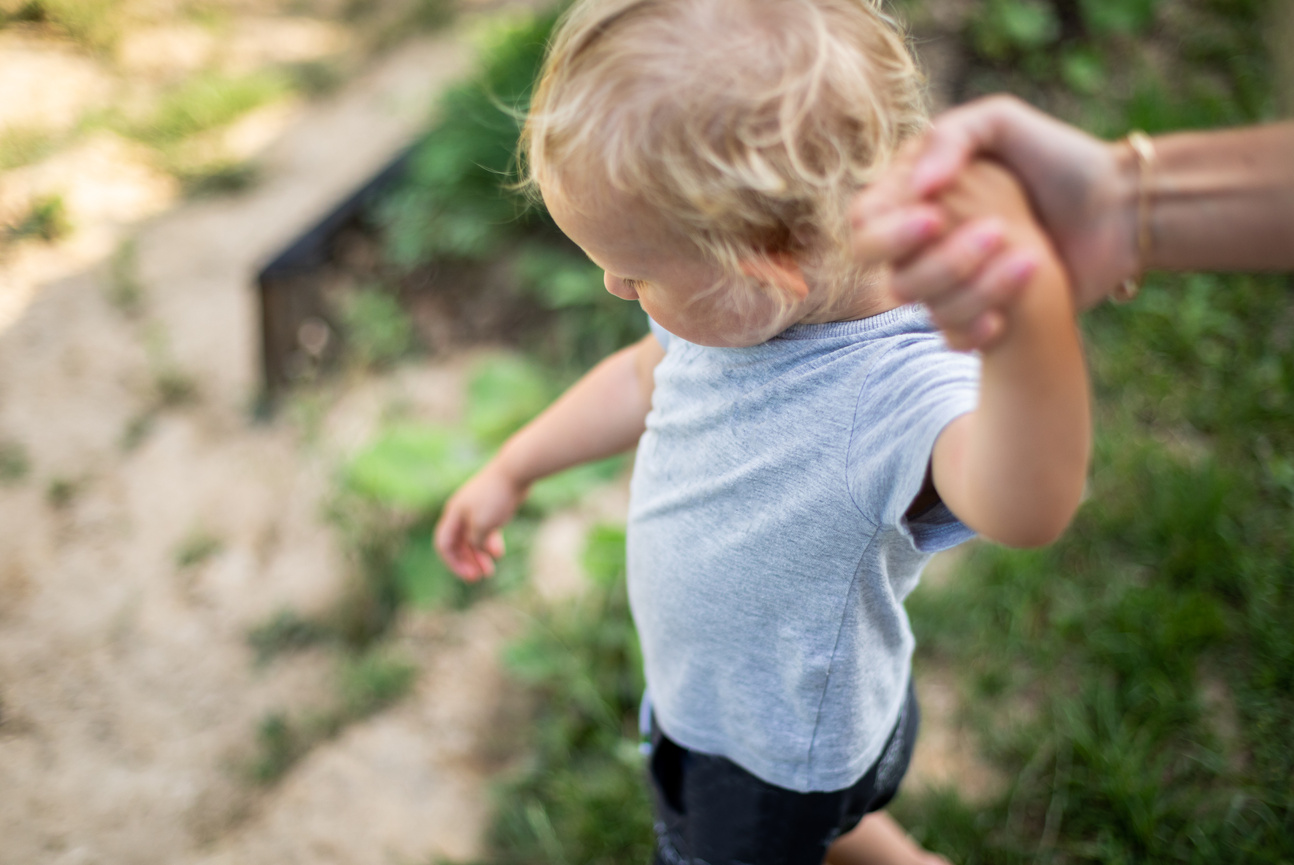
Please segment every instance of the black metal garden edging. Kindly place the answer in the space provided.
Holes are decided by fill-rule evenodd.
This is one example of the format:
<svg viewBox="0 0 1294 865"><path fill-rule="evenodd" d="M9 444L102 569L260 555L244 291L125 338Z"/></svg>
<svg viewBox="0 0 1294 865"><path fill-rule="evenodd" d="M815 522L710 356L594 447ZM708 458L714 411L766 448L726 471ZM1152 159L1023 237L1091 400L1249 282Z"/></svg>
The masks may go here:
<svg viewBox="0 0 1294 865"><path fill-rule="evenodd" d="M332 262L334 242L343 231L357 224L374 201L404 176L421 139L408 147L276 255L257 275L260 309L263 388L264 403L271 405L292 384L336 358L340 350L339 329L324 299L319 279L321 269Z"/></svg>

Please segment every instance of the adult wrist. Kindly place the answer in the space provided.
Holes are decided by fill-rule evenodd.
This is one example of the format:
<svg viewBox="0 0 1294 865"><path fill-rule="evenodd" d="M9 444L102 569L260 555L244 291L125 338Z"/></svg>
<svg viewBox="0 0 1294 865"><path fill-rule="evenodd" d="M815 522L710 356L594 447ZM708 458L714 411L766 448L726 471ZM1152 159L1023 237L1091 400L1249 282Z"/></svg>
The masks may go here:
<svg viewBox="0 0 1294 865"><path fill-rule="evenodd" d="M1130 280L1138 280L1148 262L1142 260L1142 227L1140 215L1143 194L1147 192L1142 185L1150 179L1144 176L1142 159L1126 138L1107 145L1115 168L1111 201L1111 226L1116 241L1112 246L1114 278L1110 284L1110 291Z"/></svg>

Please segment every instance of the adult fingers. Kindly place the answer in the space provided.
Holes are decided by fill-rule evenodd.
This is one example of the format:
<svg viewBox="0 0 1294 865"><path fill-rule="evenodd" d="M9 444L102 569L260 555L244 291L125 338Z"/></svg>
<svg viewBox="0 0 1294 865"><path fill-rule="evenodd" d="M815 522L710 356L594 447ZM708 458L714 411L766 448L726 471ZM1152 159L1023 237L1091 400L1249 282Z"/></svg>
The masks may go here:
<svg viewBox="0 0 1294 865"><path fill-rule="evenodd" d="M945 220L941 211L932 205L917 205L877 216L857 226L852 236L853 246L856 261L863 266L876 266L906 259L942 234L945 227Z"/></svg>
<svg viewBox="0 0 1294 865"><path fill-rule="evenodd" d="M929 304L932 320L944 331L950 345L959 350L983 349L989 347L1001 333L1005 324L1003 311L1024 289L1036 271L1038 264L1034 254L1027 250L1012 250L993 257L962 288L947 293Z"/></svg>
<svg viewBox="0 0 1294 865"><path fill-rule="evenodd" d="M1004 229L999 219L989 218L973 221L961 227L892 273L890 288L895 297L904 302L935 303L947 293L961 289L969 280L1000 248L1004 238Z"/></svg>
<svg viewBox="0 0 1294 865"><path fill-rule="evenodd" d="M1020 114L1023 104L1013 97L999 95L982 98L950 110L937 118L923 140L923 148L912 169L911 183L914 195L925 197L947 186L976 154L997 154L1001 150L1004 135L1010 124Z"/></svg>

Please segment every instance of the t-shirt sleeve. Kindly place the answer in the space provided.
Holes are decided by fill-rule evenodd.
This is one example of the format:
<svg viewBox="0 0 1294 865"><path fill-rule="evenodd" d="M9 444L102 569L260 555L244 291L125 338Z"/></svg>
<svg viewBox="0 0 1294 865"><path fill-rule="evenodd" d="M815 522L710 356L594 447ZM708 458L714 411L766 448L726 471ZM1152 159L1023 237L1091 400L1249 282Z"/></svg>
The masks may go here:
<svg viewBox="0 0 1294 865"><path fill-rule="evenodd" d="M670 342L674 337L653 319L649 315L648 320L650 331L664 349L668 350L670 346Z"/></svg>
<svg viewBox="0 0 1294 865"><path fill-rule="evenodd" d="M940 336L931 334L905 338L876 361L860 391L847 463L852 497L865 517L883 527L896 527L908 535L917 551L930 552L947 549L973 537L974 533L941 503L909 521L905 515L923 485L936 439L946 426L957 417L977 408L980 366L979 357L950 351Z"/></svg>

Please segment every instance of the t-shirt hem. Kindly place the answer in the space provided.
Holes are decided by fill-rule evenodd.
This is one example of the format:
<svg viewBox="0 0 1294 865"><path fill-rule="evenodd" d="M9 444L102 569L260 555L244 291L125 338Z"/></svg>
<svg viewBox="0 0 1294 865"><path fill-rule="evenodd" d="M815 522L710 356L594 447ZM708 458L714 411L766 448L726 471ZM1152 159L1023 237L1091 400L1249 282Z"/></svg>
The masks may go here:
<svg viewBox="0 0 1294 865"><path fill-rule="evenodd" d="M806 761L790 764L770 759L755 753L746 751L676 719L664 715L659 706L653 705L652 710L661 729L670 739L688 750L725 758L769 784L800 793L838 791L855 785L880 758L886 742L898 722L907 694L907 685L898 691L899 699L889 713L887 722L881 726L877 739L852 759L833 760L829 755L815 753L811 762L818 764L832 764L838 767L832 772L811 772ZM805 738L804 753L809 751L809 740Z"/></svg>

